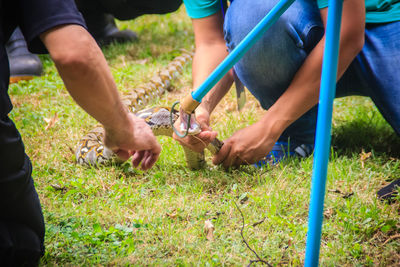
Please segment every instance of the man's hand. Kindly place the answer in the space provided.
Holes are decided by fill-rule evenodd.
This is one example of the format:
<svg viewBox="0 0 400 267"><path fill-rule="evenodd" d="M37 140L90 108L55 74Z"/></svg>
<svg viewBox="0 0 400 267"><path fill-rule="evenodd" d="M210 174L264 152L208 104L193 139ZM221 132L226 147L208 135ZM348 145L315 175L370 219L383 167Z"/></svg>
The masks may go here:
<svg viewBox="0 0 400 267"><path fill-rule="evenodd" d="M132 114L128 114L127 119L127 124L118 128L106 129L105 140L105 145L120 157L124 161L133 155L132 162L135 167L138 167L141 162L141 169L146 170L152 167L158 158L161 151L161 148L150 128L142 119L138 118Z"/></svg>
<svg viewBox="0 0 400 267"><path fill-rule="evenodd" d="M121 100L111 73L109 69L106 61L100 49L93 38L83 27L76 25L62 25L51 29L41 34L41 39L47 48L61 76L68 91L77 103L104 126L106 132L105 141L106 146L113 150L120 158L126 160L133 155L133 165L137 167L141 162L141 168L145 170L150 168L156 161L160 153L161 149L148 125L142 120L128 113Z"/></svg>
<svg viewBox="0 0 400 267"><path fill-rule="evenodd" d="M269 151L271 150L277 139L277 137L273 138L269 133L265 125L263 125L262 120L252 125L238 131L225 141L224 144L218 154L214 156L213 161L214 164L222 164L225 169L231 166L237 167L241 165L251 164L256 162L266 156Z"/></svg>
<svg viewBox="0 0 400 267"><path fill-rule="evenodd" d="M193 80L193 88L198 88L201 84L223 60L228 54L223 32L223 17L219 11L214 14L203 18L196 19L192 19L195 38L195 43L196 51L193 60L192 68ZM209 125L210 114L223 97L229 90L233 82L233 76L230 70L211 90L202 100L202 102L196 110L196 119L202 130L199 134L192 136L188 136L184 138L180 138L174 134L173 138L179 141L182 145L186 146L195 151L202 152L207 145L216 138L217 132L213 131ZM180 129L180 119L175 124L175 129Z"/></svg>
<svg viewBox="0 0 400 267"><path fill-rule="evenodd" d="M174 132L173 137L174 139L180 142L180 144L188 147L192 150L198 152L202 152L208 145L212 141L216 138L217 132L213 131L209 125L210 114L206 110L199 107L196 111L196 119L199 125L202 130L199 134L190 136L190 135L183 138L178 137ZM181 122L180 119L175 122L174 128L180 129L180 124Z"/></svg>

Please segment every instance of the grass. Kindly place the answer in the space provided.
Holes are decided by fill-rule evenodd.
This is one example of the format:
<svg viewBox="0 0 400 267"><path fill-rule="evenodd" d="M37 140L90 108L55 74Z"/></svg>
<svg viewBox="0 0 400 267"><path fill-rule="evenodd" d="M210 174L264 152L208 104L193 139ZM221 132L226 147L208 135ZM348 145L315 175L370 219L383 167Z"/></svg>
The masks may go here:
<svg viewBox="0 0 400 267"><path fill-rule="evenodd" d="M191 171L186 168L182 147L169 138L159 137L163 150L157 165L148 172L137 171L128 163L118 166L91 168L75 165L73 151L78 139L97 123L78 107L67 93L49 57L41 56L46 71L42 77L12 85L9 90L14 106L11 116L20 130L26 146L26 151L33 161L33 175L43 208L46 224L46 253L41 262L43 266L64 265L68 266L187 265L245 265L256 258L245 246L240 235L242 219L233 202L238 204L245 217L244 233L247 241L263 259L275 266L285 265L294 266L303 264L307 228L312 158L287 160L276 166L262 170L245 167L227 172L220 168L211 166L199 171ZM376 199L376 191L390 181L400 177L400 141L368 98L350 97L335 101L331 160L329 166L320 261L321 266L395 266L400 264L400 239L388 240L400 232L399 202L389 205ZM123 93L143 83L179 53L178 48L191 49L193 42L191 23L182 7L177 13L160 16L144 16L130 22L119 22L120 28L129 28L138 32L141 41L132 44L109 46L104 52L119 88ZM235 109L235 98L232 92L222 102L213 118L213 128L217 130L221 139L229 137L233 132L257 120L262 112L255 100L249 96L245 109L239 114ZM153 105L168 105L191 90L191 69L189 65L179 80L174 83L175 90L163 96ZM207 239L203 229L206 219L211 220L215 227L213 242ZM56 113L60 121L46 131L46 118L52 118ZM263 219L262 223L252 226Z"/></svg>

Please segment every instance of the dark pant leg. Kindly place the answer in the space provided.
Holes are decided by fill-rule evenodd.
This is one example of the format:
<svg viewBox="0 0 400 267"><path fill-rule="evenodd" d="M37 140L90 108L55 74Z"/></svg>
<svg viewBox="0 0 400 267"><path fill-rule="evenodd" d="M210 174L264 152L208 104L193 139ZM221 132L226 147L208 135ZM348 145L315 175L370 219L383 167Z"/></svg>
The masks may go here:
<svg viewBox="0 0 400 267"><path fill-rule="evenodd" d="M127 1L129 0L76 0L77 5L79 9L84 15L88 13L103 13L110 14L117 18L121 20L126 20L133 19L139 16L147 14L164 14L173 12L177 10L182 3L182 0L147 0L141 1L133 0Z"/></svg>
<svg viewBox="0 0 400 267"><path fill-rule="evenodd" d="M23 263L29 266L37 264L40 257L44 252L44 222L39 200L38 196L35 190L31 174L32 167L29 159L25 153L23 144L19 133L15 127L14 123L7 117L0 118L0 266L17 266Z"/></svg>
<svg viewBox="0 0 400 267"><path fill-rule="evenodd" d="M0 221L0 265L4 267L5 266L37 266L42 255L43 254L41 248L42 242L36 233L30 228L25 225L14 222L8 222Z"/></svg>

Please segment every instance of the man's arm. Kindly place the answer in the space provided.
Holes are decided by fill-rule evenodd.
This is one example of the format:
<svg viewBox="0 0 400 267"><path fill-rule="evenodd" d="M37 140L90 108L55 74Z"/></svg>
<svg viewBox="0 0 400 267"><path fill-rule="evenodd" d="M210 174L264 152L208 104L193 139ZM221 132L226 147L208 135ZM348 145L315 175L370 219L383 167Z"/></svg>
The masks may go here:
<svg viewBox="0 0 400 267"><path fill-rule="evenodd" d="M196 49L192 66L193 88L197 89L202 83L211 73L224 59L228 54L226 45L223 34L223 18L220 11L210 16L198 19L192 19L195 39L195 45ZM196 118L203 131L196 136L196 138L189 136L185 138L178 138L174 133L174 138L178 140L181 144L188 146L195 151L202 151L218 134L209 127L210 114L223 97L229 90L233 82L232 72L228 72L211 90L203 99L196 111ZM179 122L176 122L176 128L178 129Z"/></svg>
<svg viewBox="0 0 400 267"><path fill-rule="evenodd" d="M154 164L158 157L161 149L149 127L143 121L128 113L121 101L114 81L105 59L100 49L94 40L90 35L83 27L76 25L64 25L52 29L41 34L41 39L47 48L63 80L68 91L77 103L104 126L106 133L105 144L123 159L127 159L134 154L133 162L136 166L141 162L142 169L148 169Z"/></svg>
<svg viewBox="0 0 400 267"><path fill-rule="evenodd" d="M263 116L260 121L248 127L238 131L233 136L226 140L221 150L213 159L214 164L222 164L226 167L236 165L253 163L262 158L269 152L284 130L293 122L318 103L322 63L324 47L325 36L316 46L309 55L285 92L267 112ZM342 27L341 25L338 77L339 79L362 48L364 43L365 11L364 0L345 0L343 4ZM326 8L320 11L322 18L326 26L327 10Z"/></svg>
<svg viewBox="0 0 400 267"><path fill-rule="evenodd" d="M196 51L193 61L192 76L193 74L193 88L196 90L218 65L224 60L228 53L223 34L223 19L221 13L219 12L208 17L197 19L192 19L195 38ZM229 90L233 81L232 73L230 72L222 78L203 99L199 107L199 108L211 113L222 98Z"/></svg>

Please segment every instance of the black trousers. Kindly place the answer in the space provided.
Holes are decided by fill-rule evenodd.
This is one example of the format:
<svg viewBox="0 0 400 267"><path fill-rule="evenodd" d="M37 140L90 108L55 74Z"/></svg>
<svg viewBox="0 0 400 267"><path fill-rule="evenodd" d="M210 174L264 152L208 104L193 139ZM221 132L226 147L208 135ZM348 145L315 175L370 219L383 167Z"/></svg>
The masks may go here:
<svg viewBox="0 0 400 267"><path fill-rule="evenodd" d="M117 18L121 20L129 20L145 14L164 14L176 11L182 3L182 0L140 0L142 1L134 0L75 0L79 10L81 11L85 18L89 15L89 16L94 13L105 13L110 14Z"/></svg>
<svg viewBox="0 0 400 267"><path fill-rule="evenodd" d="M31 163L24 150L24 146L20 135L13 122L6 116L0 119L0 266L36 266L44 252L44 234L45 232L44 221L38 196L34 187L33 180L31 176L32 168Z"/></svg>

